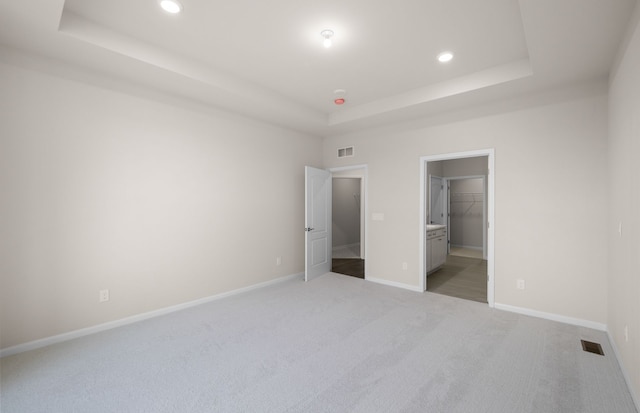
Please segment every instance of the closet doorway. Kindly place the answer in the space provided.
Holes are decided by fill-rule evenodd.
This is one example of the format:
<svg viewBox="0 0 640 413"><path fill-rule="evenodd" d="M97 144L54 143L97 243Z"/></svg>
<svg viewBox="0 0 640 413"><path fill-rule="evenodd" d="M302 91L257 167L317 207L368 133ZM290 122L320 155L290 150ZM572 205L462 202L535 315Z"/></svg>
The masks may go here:
<svg viewBox="0 0 640 413"><path fill-rule="evenodd" d="M366 249L365 238L366 215L365 210L366 205L365 198L366 168L361 166L356 168L340 169L331 170L332 174L332 272L364 279L365 275L365 253Z"/></svg>
<svg viewBox="0 0 640 413"><path fill-rule="evenodd" d="M486 180L484 175L446 178L447 183L448 234L449 255L482 259L487 260L486 235L486 202Z"/></svg>
<svg viewBox="0 0 640 413"><path fill-rule="evenodd" d="M487 303L494 307L494 235L493 231L494 179L494 150L483 150L422 157L420 174L421 193L420 212L420 225L421 283L424 290ZM438 177L444 184L442 202L436 202L438 208L432 208L431 197L432 190L431 185L440 181L431 177ZM442 223L438 222L439 208L440 203L446 220ZM440 253L443 245L443 234L447 244L444 248L445 260Z"/></svg>

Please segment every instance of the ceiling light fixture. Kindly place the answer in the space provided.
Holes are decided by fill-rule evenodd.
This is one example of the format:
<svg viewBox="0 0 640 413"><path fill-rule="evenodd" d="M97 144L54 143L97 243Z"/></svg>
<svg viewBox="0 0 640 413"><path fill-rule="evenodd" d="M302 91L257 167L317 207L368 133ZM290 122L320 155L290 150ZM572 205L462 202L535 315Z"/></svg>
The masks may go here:
<svg viewBox="0 0 640 413"><path fill-rule="evenodd" d="M437 57L439 62L444 63L451 61L453 58L453 53L449 52L443 52L438 55L438 57Z"/></svg>
<svg viewBox="0 0 640 413"><path fill-rule="evenodd" d="M321 35L324 39L323 44L325 48L327 48L331 47L332 43L332 42L331 38L334 34L333 30L326 29L320 32Z"/></svg>
<svg viewBox="0 0 640 413"><path fill-rule="evenodd" d="M176 0L160 0L160 5L162 9L169 13L174 14L180 13L181 12L183 8L180 2Z"/></svg>

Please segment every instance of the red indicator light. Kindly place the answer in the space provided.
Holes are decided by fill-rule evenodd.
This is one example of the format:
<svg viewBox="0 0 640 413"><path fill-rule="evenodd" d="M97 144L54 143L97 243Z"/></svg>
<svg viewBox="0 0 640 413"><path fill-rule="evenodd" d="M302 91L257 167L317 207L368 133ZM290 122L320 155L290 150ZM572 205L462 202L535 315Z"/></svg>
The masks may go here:
<svg viewBox="0 0 640 413"><path fill-rule="evenodd" d="M338 98L334 100L334 103L337 105L341 105L345 103L345 99L343 98Z"/></svg>

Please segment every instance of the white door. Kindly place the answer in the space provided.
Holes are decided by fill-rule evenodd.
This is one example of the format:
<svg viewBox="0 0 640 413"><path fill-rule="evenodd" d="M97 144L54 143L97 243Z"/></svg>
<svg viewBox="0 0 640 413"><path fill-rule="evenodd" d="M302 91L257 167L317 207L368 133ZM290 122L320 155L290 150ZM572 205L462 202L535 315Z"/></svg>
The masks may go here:
<svg viewBox="0 0 640 413"><path fill-rule="evenodd" d="M444 189L447 181L443 178L431 176L430 181L430 205L429 224L439 224L444 225L446 224L445 209L446 193Z"/></svg>
<svg viewBox="0 0 640 413"><path fill-rule="evenodd" d="M332 262L331 251L332 242L331 237L331 226L332 222L331 213L332 202L331 198L332 192L331 185L332 181L330 172L306 166L305 171L305 190L306 194L305 203L305 282L331 271Z"/></svg>

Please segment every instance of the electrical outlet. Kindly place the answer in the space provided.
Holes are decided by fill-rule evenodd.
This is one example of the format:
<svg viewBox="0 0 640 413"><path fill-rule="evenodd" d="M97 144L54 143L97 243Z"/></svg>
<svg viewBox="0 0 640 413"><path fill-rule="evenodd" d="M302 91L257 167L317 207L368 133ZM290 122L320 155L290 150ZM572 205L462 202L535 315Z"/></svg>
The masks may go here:
<svg viewBox="0 0 640 413"><path fill-rule="evenodd" d="M629 341L628 326L625 326L624 329L624 334L625 342L628 342Z"/></svg>
<svg viewBox="0 0 640 413"><path fill-rule="evenodd" d="M109 289L99 290L99 302L104 302L109 301Z"/></svg>
<svg viewBox="0 0 640 413"><path fill-rule="evenodd" d="M408 268L408 264L405 262L402 263L402 268L403 270L407 270Z"/></svg>
<svg viewBox="0 0 640 413"><path fill-rule="evenodd" d="M276 257L276 265L279 266L280 266L282 262L281 257Z"/></svg>
<svg viewBox="0 0 640 413"><path fill-rule="evenodd" d="M525 288L525 281L522 279L518 279L517 282L517 289L522 290L526 289Z"/></svg>

